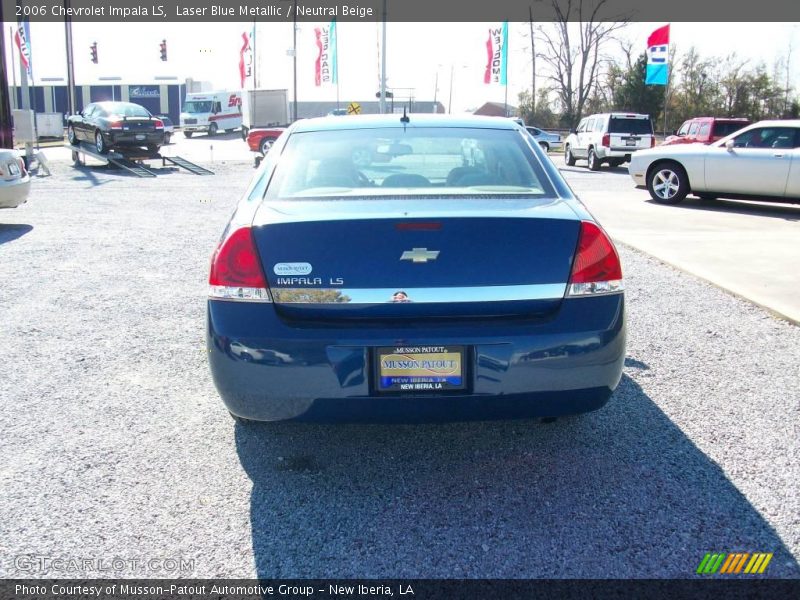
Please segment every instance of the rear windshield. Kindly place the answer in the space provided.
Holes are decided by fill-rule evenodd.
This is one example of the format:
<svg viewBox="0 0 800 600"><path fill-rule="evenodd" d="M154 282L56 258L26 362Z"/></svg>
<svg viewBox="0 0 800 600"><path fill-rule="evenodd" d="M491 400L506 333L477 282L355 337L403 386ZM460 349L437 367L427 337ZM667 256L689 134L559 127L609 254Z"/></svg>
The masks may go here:
<svg viewBox="0 0 800 600"><path fill-rule="evenodd" d="M134 104L114 104L110 105L101 105L101 109L104 109L105 114L122 117L151 117L150 113L142 106Z"/></svg>
<svg viewBox="0 0 800 600"><path fill-rule="evenodd" d="M624 118L611 116L609 124L609 133L647 134L652 135L653 131L652 123L649 118Z"/></svg>
<svg viewBox="0 0 800 600"><path fill-rule="evenodd" d="M323 131L295 133L288 139L265 197L282 199L340 196L346 197L415 195L457 196L514 195L552 196L553 192L529 144L517 130L421 127L409 126L405 128L387 128Z"/></svg>
<svg viewBox="0 0 800 600"><path fill-rule="evenodd" d="M749 125L749 122L723 122L717 121L714 126L714 136L723 137L727 136Z"/></svg>

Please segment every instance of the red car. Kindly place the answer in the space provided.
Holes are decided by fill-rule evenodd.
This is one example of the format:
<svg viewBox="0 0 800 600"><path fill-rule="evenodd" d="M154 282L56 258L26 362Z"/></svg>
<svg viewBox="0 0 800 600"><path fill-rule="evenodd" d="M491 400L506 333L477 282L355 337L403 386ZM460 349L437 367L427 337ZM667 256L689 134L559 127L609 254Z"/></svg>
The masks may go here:
<svg viewBox="0 0 800 600"><path fill-rule="evenodd" d="M728 118L698 117L685 121L675 135L667 137L663 145L698 143L710 144L740 129L750 125L750 120L743 118Z"/></svg>
<svg viewBox="0 0 800 600"><path fill-rule="evenodd" d="M283 127L274 127L272 128L259 128L251 129L248 134L246 140L251 151L255 152L259 152L263 155L266 155L272 145L285 130Z"/></svg>

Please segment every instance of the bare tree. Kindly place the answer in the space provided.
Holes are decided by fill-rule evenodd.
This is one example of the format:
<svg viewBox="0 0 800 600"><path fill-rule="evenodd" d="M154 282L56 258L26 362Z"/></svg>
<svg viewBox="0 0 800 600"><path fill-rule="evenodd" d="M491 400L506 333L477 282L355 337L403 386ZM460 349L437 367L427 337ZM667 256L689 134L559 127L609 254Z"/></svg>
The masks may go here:
<svg viewBox="0 0 800 600"><path fill-rule="evenodd" d="M548 65L550 72L546 77L551 80L562 105L563 120L572 125L580 120L589 99L594 97L603 68L605 45L614 38L614 33L627 25L628 19L619 17L612 21L604 14L610 0L549 0L557 20L550 26L542 28L542 51L538 56Z"/></svg>

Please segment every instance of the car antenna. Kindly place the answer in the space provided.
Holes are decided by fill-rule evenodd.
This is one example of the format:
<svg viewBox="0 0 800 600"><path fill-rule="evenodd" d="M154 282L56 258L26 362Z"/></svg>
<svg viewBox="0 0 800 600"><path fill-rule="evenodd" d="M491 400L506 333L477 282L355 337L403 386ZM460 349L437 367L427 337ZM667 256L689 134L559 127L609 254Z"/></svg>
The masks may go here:
<svg viewBox="0 0 800 600"><path fill-rule="evenodd" d="M403 110L403 115L400 119L401 123L402 123L406 124L410 122L410 118L408 116L406 112L406 108L404 105Z"/></svg>

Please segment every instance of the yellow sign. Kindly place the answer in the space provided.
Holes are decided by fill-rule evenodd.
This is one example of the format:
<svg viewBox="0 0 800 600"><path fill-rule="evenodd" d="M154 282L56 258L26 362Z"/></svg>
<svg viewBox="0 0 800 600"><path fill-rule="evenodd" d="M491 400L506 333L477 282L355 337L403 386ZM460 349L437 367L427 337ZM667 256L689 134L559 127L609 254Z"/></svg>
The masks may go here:
<svg viewBox="0 0 800 600"><path fill-rule="evenodd" d="M347 110L347 114L350 115L356 115L361 113L361 105L356 102L351 102L348 106Z"/></svg>

